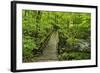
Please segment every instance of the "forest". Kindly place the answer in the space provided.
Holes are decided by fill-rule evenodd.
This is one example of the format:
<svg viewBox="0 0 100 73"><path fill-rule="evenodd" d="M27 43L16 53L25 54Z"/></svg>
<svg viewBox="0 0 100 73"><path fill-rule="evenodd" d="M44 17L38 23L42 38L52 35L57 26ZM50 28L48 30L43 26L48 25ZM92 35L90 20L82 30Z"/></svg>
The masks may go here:
<svg viewBox="0 0 100 73"><path fill-rule="evenodd" d="M76 60L86 60L91 58L91 15L90 13L78 12L67 12L49 11L31 10L22 10L22 28L23 32L22 35L23 53L22 52L23 58L23 62L36 62L53 61L59 61Z"/></svg>

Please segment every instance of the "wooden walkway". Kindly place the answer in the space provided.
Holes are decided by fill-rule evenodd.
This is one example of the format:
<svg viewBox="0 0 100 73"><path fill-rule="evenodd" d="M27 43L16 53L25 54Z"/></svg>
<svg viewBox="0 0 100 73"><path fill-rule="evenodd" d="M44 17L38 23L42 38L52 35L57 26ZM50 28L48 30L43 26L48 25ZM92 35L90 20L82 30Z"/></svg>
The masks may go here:
<svg viewBox="0 0 100 73"><path fill-rule="evenodd" d="M50 61L58 60L57 55L57 49L59 40L58 31L54 31L54 33L53 31L48 42L46 46L43 51L43 53L39 58L38 56L37 61L41 62Z"/></svg>

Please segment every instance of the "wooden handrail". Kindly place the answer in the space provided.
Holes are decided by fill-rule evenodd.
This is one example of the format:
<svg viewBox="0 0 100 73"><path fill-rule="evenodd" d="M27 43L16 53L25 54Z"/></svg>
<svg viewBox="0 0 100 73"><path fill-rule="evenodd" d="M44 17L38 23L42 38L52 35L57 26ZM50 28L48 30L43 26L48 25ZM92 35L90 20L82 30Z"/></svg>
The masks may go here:
<svg viewBox="0 0 100 73"><path fill-rule="evenodd" d="M50 38L53 31L53 29L47 36L45 39L40 45L39 49L42 51L46 46Z"/></svg>

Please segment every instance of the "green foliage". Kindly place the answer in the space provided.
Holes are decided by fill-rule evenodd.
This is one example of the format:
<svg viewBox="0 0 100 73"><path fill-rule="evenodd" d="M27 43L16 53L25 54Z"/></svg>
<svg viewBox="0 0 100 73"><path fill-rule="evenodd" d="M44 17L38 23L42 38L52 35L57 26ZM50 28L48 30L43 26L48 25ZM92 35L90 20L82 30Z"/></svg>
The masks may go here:
<svg viewBox="0 0 100 73"><path fill-rule="evenodd" d="M68 40L67 38L67 44L68 42L70 46L73 46L78 42L77 39L76 39L72 37L71 36Z"/></svg>
<svg viewBox="0 0 100 73"><path fill-rule="evenodd" d="M59 60L77 60L86 59L90 59L90 53L84 52L72 52L68 53L64 53L58 56L59 58Z"/></svg>
<svg viewBox="0 0 100 73"><path fill-rule="evenodd" d="M81 52L75 52L75 50L80 49L81 49L80 45L78 44L80 44L79 40L81 39L86 41L90 46L90 40L91 24L90 26L91 22L91 15L90 13L86 13L70 12L61 12L45 11L29 10L23 10L22 13L22 20L23 36L23 60L24 62L28 62L33 61L33 60L35 57L36 56L32 53L41 52L43 51L43 47L41 50L41 43L42 45L45 41L45 40L50 33L50 32L54 30L54 31L58 31L59 35L58 53L58 58L61 60L65 60L82 59L86 59L90 58L90 53L84 53L84 51L81 55ZM67 48L71 49L75 49L74 52L70 53L69 53L65 50L61 49L63 48L67 49ZM37 50L38 51L33 51L33 50ZM90 48L89 46L88 48ZM40 56L40 53L39 54Z"/></svg>

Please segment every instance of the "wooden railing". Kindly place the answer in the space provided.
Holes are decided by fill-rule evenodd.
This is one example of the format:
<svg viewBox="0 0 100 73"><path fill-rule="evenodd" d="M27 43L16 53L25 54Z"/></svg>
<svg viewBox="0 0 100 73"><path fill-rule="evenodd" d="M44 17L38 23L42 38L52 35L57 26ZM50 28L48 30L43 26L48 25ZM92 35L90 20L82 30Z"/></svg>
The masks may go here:
<svg viewBox="0 0 100 73"><path fill-rule="evenodd" d="M41 42L39 49L42 53L44 51L42 50L46 47L49 40L53 31L52 29L48 34L46 38L45 38L43 42Z"/></svg>

